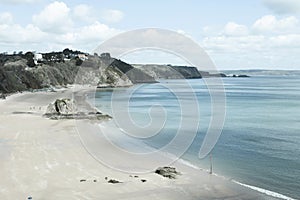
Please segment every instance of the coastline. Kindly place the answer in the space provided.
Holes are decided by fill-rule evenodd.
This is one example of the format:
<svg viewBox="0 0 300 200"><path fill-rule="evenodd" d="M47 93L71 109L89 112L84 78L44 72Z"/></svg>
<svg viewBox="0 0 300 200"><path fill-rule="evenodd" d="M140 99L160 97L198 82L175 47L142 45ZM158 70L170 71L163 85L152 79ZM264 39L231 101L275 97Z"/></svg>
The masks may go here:
<svg viewBox="0 0 300 200"><path fill-rule="evenodd" d="M0 147L1 151L0 156L2 161L0 167L3 174L0 184L0 196L4 199L25 199L30 196L34 199L278 199L253 190L241 185L235 183L218 176L209 174L205 171L193 168L179 161L173 164L182 175L174 180L167 179L153 173L137 174L138 178L130 177L130 174L114 170L101 164L88 154L82 145L73 120L50 120L43 117L48 105L58 98L71 98L74 91L70 89L63 89L56 92L38 92L34 93L28 92L8 96L6 100L0 100L0 119L2 123L0 127L1 132ZM123 166L132 167L135 163L127 163L125 157L117 157ZM79 122L89 130L93 130L93 124L83 120ZM104 177L120 180L121 184L109 184ZM151 163L144 163L144 165L152 165L161 168L159 160L155 160ZM110 130L109 123L102 122L100 125ZM87 104L86 99L82 97L82 102L77 103ZM141 179L148 180L144 184ZM103 150L103 146L97 150ZM110 153L110 149L105 150Z"/></svg>

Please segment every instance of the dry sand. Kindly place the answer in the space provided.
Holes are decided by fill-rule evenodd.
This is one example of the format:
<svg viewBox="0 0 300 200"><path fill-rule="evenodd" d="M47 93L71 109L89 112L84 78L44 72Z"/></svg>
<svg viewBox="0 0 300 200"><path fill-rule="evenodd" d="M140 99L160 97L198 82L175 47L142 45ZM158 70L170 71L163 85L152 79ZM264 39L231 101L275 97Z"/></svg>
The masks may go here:
<svg viewBox="0 0 300 200"><path fill-rule="evenodd" d="M181 199L264 199L274 199L231 182L223 178L211 175L204 171L198 170L179 163L171 164L183 174L172 180L165 178L152 172L140 174L135 178L133 173L127 173L112 169L100 163L91 156L83 146L76 129L76 123L72 120L49 120L43 116L49 103L58 98L72 97L72 90L68 89L57 92L42 92L17 94L10 96L5 100L0 100L0 174L0 199L15 200L27 199L31 196L33 200L58 199L66 200L73 199L152 199ZM109 157L115 158L126 168L134 169L135 163L128 162L126 156L114 155L114 151L105 146L104 142L98 141L100 150L104 148ZM145 166L160 166L160 158L150 161L143 161ZM95 125L85 121L79 121L82 126L92 130ZM108 179L115 179L123 182L116 184L109 184ZM109 126L108 122L103 122L102 126ZM146 182L140 180L145 178Z"/></svg>

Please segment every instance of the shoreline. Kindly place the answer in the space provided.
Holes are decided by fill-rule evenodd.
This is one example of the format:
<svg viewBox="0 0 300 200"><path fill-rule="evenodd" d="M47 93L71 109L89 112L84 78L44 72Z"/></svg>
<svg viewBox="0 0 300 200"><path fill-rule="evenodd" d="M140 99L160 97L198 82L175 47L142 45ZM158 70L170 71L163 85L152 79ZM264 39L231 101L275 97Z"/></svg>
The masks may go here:
<svg viewBox="0 0 300 200"><path fill-rule="evenodd" d="M229 178L219 174L215 173L213 173L212 176L217 176L215 177L221 178L242 186L248 188L253 191L261 193L270 197L287 200L297 200L295 199L290 197L279 193L262 188L257 187L252 185L248 185L241 182L237 181L232 178ZM190 161L186 160L183 158L178 158L176 161L176 162L187 166L197 170L206 172L208 175L209 171L210 170L202 168L195 165ZM89 104L93 109L93 107L98 110L98 108L94 107L88 100L88 95L86 95L86 99L85 100L87 104ZM174 157L174 155L167 152L164 152L164 153L169 155L169 157ZM148 146L148 148L155 149L154 147L151 147L146 144L147 143L143 143L143 144ZM110 125L107 122L104 122L105 126ZM98 87L96 91L100 91ZM111 120L113 121L113 117Z"/></svg>
<svg viewBox="0 0 300 200"><path fill-rule="evenodd" d="M0 167L4 176L0 181L0 196L4 199L26 199L29 195L36 199L109 199L113 198L124 199L212 199L216 198L223 199L279 199L274 198L237 184L218 176L210 175L202 170L192 169L192 167L177 161L173 165L183 174L174 180L167 179L153 173L139 174L139 178L132 178L129 174L114 170L98 163L82 147L74 126L74 120L50 120L42 116L49 103L58 98L64 98L72 96L74 91L70 88L54 92L25 92L8 96L6 100L0 100L1 110L0 119L4 123L0 126L1 134L0 146L1 152L0 157L3 162ZM108 184L104 177L120 180L124 183L118 184ZM132 167L132 163L126 163L126 158L115 157L121 159L123 166ZM158 167L162 167L156 159L151 163L143 163ZM91 123L81 120L82 124L87 127L95 126ZM109 124L104 122L100 125L110 130ZM96 150L104 150L111 152L105 146ZM148 181L144 183L139 180L144 179ZM14 112L21 112L21 114L14 114Z"/></svg>

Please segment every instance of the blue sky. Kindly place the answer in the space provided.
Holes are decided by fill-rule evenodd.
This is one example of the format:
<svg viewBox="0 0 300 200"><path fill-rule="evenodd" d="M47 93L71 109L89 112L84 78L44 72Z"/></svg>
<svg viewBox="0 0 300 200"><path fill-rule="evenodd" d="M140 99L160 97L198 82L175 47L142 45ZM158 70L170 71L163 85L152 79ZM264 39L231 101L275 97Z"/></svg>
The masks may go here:
<svg viewBox="0 0 300 200"><path fill-rule="evenodd" d="M102 42L117 34L135 29L153 27L174 30L191 38L204 48L219 69L248 69L252 68L277 69L300 69L300 28L300 0L253 0L249 1L233 0L212 0L208 1L200 0L153 0L149 1L133 0L86 0L61 1L35 0L0 0L0 52L25 51L34 50L42 52L46 51L61 50L67 47L91 52ZM127 61L133 63L157 63L185 64L173 56L158 52L140 52L123 58Z"/></svg>

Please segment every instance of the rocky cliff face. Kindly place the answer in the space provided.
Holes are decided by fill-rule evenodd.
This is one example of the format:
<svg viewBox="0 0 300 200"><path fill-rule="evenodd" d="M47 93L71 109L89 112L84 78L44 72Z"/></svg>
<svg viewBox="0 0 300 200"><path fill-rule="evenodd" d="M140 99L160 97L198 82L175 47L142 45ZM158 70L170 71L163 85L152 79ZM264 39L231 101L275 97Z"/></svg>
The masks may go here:
<svg viewBox="0 0 300 200"><path fill-rule="evenodd" d="M111 119L111 116L104 114L100 112L95 109L84 111L79 111L74 100L70 99L57 99L54 103L50 103L44 115L46 117L53 120L66 119L84 119L100 121L107 120Z"/></svg>
<svg viewBox="0 0 300 200"><path fill-rule="evenodd" d="M148 74L152 76L157 80L158 79L189 79L202 78L201 74L199 72L196 67L179 66L165 65L133 65L138 69L139 69L147 74Z"/></svg>
<svg viewBox="0 0 300 200"><path fill-rule="evenodd" d="M186 79L197 79L202 78L202 75L201 75L196 67L179 66L170 66L179 73Z"/></svg>
<svg viewBox="0 0 300 200"><path fill-rule="evenodd" d="M133 66L149 75L153 76L156 80L161 79L196 79L214 77L226 77L226 75L225 74L216 72L217 73L212 73L203 71L199 71L196 67L184 66L161 65L150 64L144 65L143 65L135 64Z"/></svg>
<svg viewBox="0 0 300 200"><path fill-rule="evenodd" d="M73 83L78 68L73 61L66 63L53 63L53 65L42 65L34 67L28 67L26 59L22 59L15 61L11 62L9 61L5 62L3 66L0 66L0 91L4 93L10 93L27 90L34 89L40 89L52 86L62 86Z"/></svg>
<svg viewBox="0 0 300 200"><path fill-rule="evenodd" d="M52 86L65 86L68 84L72 84L76 83L93 85L103 87L114 87L129 86L135 83L148 82L155 82L154 78L124 62L110 57L93 56L89 55L86 60L82 61L78 57L66 60L54 60L56 61L47 60L37 65L28 64L32 63L21 55L16 56L8 55L1 55L0 70L0 93L11 93L21 91L36 89L48 88Z"/></svg>
<svg viewBox="0 0 300 200"><path fill-rule="evenodd" d="M226 77L226 74L211 74L207 72L199 72L197 67L162 65L130 65L118 59L112 58L108 52L100 55L96 55L92 56L82 52L66 49L62 52L55 52L40 54L37 59L37 56L30 52L23 54L12 55L0 54L0 93L11 93L28 90L54 87L61 86L65 86L69 84L86 84L98 87L119 87L130 86L137 83L153 83L160 79L193 79L205 77Z"/></svg>
<svg viewBox="0 0 300 200"><path fill-rule="evenodd" d="M123 62L120 60L113 58L111 58L109 54L106 53L105 56L101 56L106 66L110 66L110 68L117 70L119 70L132 81L133 84L140 83L154 83L156 82L153 76L146 71L144 71L133 66Z"/></svg>

